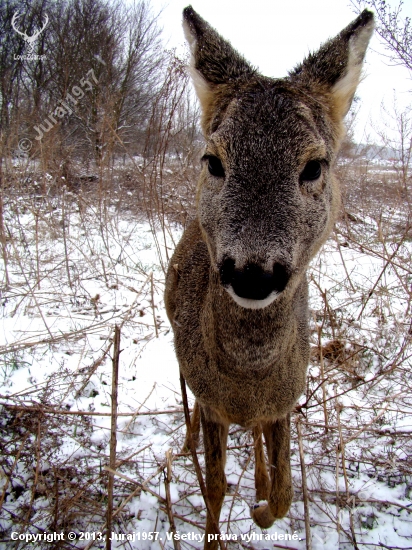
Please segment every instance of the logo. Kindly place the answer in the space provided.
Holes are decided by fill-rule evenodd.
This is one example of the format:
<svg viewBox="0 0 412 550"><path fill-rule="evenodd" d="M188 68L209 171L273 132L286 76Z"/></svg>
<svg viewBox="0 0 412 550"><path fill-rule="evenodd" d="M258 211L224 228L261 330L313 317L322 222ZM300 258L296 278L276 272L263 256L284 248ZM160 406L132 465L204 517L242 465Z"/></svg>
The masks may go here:
<svg viewBox="0 0 412 550"><path fill-rule="evenodd" d="M46 13L45 20L42 28L36 32L31 36L27 35L26 33L21 31L17 28L16 23L20 15L18 11L16 11L13 16L12 21L12 26L15 31L22 36L25 42L27 43L30 56L27 56L27 58L43 57L41 56L33 56L35 42L47 26L49 19ZM19 58L26 58L26 56L16 56Z"/></svg>

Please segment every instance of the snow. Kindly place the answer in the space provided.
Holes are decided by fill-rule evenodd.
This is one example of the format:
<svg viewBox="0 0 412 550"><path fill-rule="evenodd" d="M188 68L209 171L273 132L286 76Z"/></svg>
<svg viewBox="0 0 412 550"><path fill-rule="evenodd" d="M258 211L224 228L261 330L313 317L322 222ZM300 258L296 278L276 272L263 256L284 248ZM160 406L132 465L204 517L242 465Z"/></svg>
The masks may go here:
<svg viewBox="0 0 412 550"><path fill-rule="evenodd" d="M125 477L115 476L115 509L129 499L112 524L116 533L140 533L140 539L112 542L112 548L173 549L165 503L167 451L173 451L169 489L177 532L193 538L181 540L182 548L203 548L205 509L190 457L181 452L185 432L177 361L173 350L173 336L163 305L164 276L158 250L166 261L165 245L172 249L182 230L174 226L165 244L162 230L114 206L80 208L74 199L63 207L58 197L45 206L33 200L6 205L5 221L10 235L7 271L11 284L2 294L0 392L4 451L0 495L21 445L27 435L5 496L0 522L5 541L0 547L9 548L10 532L69 530L79 533L104 531L110 428L113 334L115 324L121 327L116 470ZM411 276L387 261L391 254L400 266L410 266L411 242L381 243L376 221L369 217L350 236L340 226L313 262L309 275L312 337L311 346L319 351L319 332L323 350L329 342L343 340L344 361L325 355L323 372L318 359L313 359L308 370L308 392L298 401L302 408L303 440L308 485L312 548L353 548L352 522L358 545L370 549L380 545L407 548L412 535L410 457L411 408L410 353L410 304L406 292ZM221 533L233 538L227 547L264 549L270 547L306 548L301 472L296 429L293 419L291 456L295 497L289 515L264 532L250 520L250 507L254 505L253 450L250 434L234 425L229 432L226 470L228 487L221 513ZM57 514L53 478L62 492L59 505L67 517ZM29 511L28 528L18 517L23 508ZM85 548L90 541L76 539L72 547ZM142 536L157 531L163 543ZM104 548L102 541L95 541L94 548ZM5 282L5 261L0 265ZM286 541L284 534L298 536Z"/></svg>

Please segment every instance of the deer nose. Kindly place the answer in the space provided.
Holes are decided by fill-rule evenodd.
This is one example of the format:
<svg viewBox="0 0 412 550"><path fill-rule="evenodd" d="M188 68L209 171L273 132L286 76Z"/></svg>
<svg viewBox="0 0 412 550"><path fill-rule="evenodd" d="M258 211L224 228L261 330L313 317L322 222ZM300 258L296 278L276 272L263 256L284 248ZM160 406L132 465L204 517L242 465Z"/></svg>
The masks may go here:
<svg viewBox="0 0 412 550"><path fill-rule="evenodd" d="M290 276L285 266L279 263L274 264L272 271L265 271L259 264L253 263L248 263L240 269L235 267L235 261L231 258L226 258L222 263L220 267L220 279L223 286L227 286L231 285L236 295L242 298L254 300L262 300L268 297L274 291L278 293L282 292L285 288L289 280Z"/></svg>

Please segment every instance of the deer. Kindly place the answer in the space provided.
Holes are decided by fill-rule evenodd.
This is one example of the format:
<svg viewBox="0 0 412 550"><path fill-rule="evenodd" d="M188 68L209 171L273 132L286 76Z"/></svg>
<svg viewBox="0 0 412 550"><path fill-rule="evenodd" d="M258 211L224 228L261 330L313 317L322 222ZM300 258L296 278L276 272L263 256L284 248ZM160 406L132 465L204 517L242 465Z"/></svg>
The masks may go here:
<svg viewBox="0 0 412 550"><path fill-rule="evenodd" d="M34 53L34 44L37 39L47 26L49 19L47 13L45 16L45 20L43 25L41 29L36 32L31 36L28 36L26 33L19 30L16 25L17 20L20 16L19 12L16 11L13 16L12 21L12 26L15 31L22 36L24 40L28 45L29 53Z"/></svg>
<svg viewBox="0 0 412 550"><path fill-rule="evenodd" d="M181 374L195 396L195 403L189 428L194 441L198 441L201 424L205 456L207 512L204 549L214 550L219 546L218 522L227 487L224 469L229 426L235 424L253 431L254 442L256 503L251 508L251 517L263 530L287 514L293 498L290 458L291 414L304 390L309 359L309 318L307 270L310 262L326 241L337 219L340 206L340 193L334 167L345 132L344 121L360 79L365 53L374 28L374 14L366 9L335 37L324 43L316 53L311 53L284 78L264 77L189 6L183 12L183 28L191 52L190 73L201 108L201 126L206 142L196 196L197 216L186 228L171 258L166 275L165 306L174 334L174 344ZM265 457L263 439L266 445L268 466Z"/></svg>

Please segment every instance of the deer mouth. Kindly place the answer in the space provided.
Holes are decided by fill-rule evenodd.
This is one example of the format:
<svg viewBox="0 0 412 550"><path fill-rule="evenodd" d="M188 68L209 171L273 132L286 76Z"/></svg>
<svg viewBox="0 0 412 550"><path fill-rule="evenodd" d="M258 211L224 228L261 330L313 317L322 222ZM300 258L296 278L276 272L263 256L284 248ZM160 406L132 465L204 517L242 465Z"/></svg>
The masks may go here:
<svg viewBox="0 0 412 550"><path fill-rule="evenodd" d="M290 274L287 268L281 263L275 263L270 271L263 269L258 263L247 263L241 268L236 268L235 261L231 258L226 258L221 264L219 268L220 280L222 284L236 302L243 307L258 309L265 307L275 300L284 290L290 278Z"/></svg>

